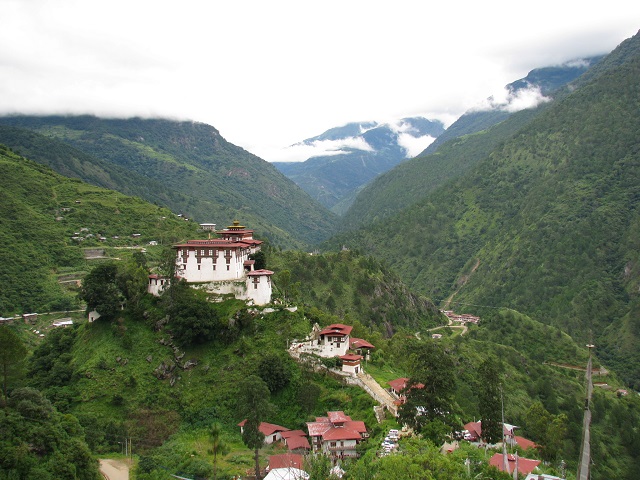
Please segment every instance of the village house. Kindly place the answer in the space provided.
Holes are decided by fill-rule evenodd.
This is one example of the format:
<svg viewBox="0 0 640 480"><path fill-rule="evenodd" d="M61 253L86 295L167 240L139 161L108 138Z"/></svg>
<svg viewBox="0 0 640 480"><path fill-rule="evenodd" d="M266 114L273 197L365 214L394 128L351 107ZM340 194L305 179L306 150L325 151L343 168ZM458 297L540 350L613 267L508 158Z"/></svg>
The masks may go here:
<svg viewBox="0 0 640 480"><path fill-rule="evenodd" d="M410 378L402 377L392 380L388 381L389 388L389 392L392 396L396 398L395 404L398 406L405 404L407 400L406 396L409 379ZM425 388L423 384L419 383L414 386L418 389Z"/></svg>
<svg viewBox="0 0 640 480"><path fill-rule="evenodd" d="M318 355L324 357L333 357L345 355L349 349L350 343L350 334L353 328L351 326L340 324L333 324L324 328L318 333L318 337L316 341L316 345L318 348Z"/></svg>
<svg viewBox="0 0 640 480"><path fill-rule="evenodd" d="M272 424L265 422L261 422L258 428L260 432L264 434L264 444L270 444L282 440L282 433L290 430L289 429L278 425ZM237 424L240 428L242 434L246 423L246 419Z"/></svg>
<svg viewBox="0 0 640 480"><path fill-rule="evenodd" d="M253 238L253 232L234 220L234 224L223 230L217 232L218 238L199 240L192 240L172 246L176 252L176 277L183 279L188 283L197 284L211 294L222 296L231 295L238 299L251 301L254 305L264 305L271 302L272 290L271 276L274 272L264 269L254 270L255 262L248 257L259 251L262 241ZM148 292L158 296L169 280L152 273L148 281Z"/></svg>
<svg viewBox="0 0 640 480"><path fill-rule="evenodd" d="M305 432L301 430L289 430L281 432L281 438L287 447L290 452L301 453L307 453L311 448Z"/></svg>
<svg viewBox="0 0 640 480"><path fill-rule="evenodd" d="M351 354L346 354L339 357L342 362L342 370L343 372L351 374L355 376L363 370L360 363L363 358L363 355Z"/></svg>
<svg viewBox="0 0 640 480"><path fill-rule="evenodd" d="M507 455L505 460L505 454L501 453L495 453L490 459L489 464L497 468L501 471L512 474L516 469L519 475L529 475L536 469L541 462L540 460L529 459L517 456L517 454L513 455Z"/></svg>
<svg viewBox="0 0 640 480"><path fill-rule="evenodd" d="M317 417L315 422L307 422L307 426L313 452L321 452L329 456L335 460L344 458L357 457L356 447L363 440L369 437L364 422L360 421L354 421L342 411L330 411L327 417Z"/></svg>

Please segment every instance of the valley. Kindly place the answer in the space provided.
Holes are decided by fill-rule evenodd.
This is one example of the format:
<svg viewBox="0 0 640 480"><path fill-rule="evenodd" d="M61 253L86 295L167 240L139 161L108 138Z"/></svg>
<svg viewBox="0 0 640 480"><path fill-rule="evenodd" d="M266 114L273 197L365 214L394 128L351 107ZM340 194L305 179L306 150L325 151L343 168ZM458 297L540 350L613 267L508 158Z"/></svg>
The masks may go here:
<svg viewBox="0 0 640 480"><path fill-rule="evenodd" d="M635 479L640 465L640 185L639 114L640 37L634 36L572 76L548 87L546 102L516 113L465 117L432 148L387 170L362 188L342 218L310 196L273 166L224 140L215 128L200 123L153 119L105 119L89 116L4 116L0 120L0 359L3 370L0 451L0 474L7 478L100 479L98 459L122 459L123 445L129 445L130 479L143 480L174 478L268 478L269 470L298 466L312 479L507 479L532 473L554 479L592 478ZM587 424L591 461L581 462ZM586 364L593 362L596 389L585 378ZM369 139L390 133L370 130Z"/></svg>

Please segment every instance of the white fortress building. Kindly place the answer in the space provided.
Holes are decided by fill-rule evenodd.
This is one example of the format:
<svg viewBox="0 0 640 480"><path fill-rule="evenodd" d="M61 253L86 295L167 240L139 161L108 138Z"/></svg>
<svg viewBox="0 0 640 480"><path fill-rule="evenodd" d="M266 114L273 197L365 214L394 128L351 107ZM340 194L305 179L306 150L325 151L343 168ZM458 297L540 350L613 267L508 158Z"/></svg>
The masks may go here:
<svg viewBox="0 0 640 480"><path fill-rule="evenodd" d="M256 305L270 304L272 292L271 270L254 270L254 261L249 259L249 256L259 251L262 241L253 238L253 231L241 226L237 220L233 225L217 232L219 238L199 240L192 240L172 246L176 251L176 277L181 278L190 283L199 284L211 294L232 295L239 299L250 300ZM148 291L158 295L166 282L156 276L150 275Z"/></svg>

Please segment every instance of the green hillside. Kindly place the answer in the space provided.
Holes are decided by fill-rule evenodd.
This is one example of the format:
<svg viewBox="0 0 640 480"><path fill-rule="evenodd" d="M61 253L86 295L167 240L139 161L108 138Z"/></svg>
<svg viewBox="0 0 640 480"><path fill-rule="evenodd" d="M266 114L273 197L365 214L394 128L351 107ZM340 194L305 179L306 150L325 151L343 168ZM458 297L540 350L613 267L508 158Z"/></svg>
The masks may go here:
<svg viewBox="0 0 640 480"><path fill-rule="evenodd" d="M144 246L151 241L166 245L196 234L197 225L179 218L168 210L145 202L135 197L130 197L58 175L46 167L17 155L5 147L0 146L0 256L3 267L0 273L0 316L33 311L66 310L78 306L74 291L67 290L63 285L74 285L73 280L80 278L90 267L85 259L84 248L104 250L107 256L117 257L127 253L127 248L136 245Z"/></svg>
<svg viewBox="0 0 640 480"><path fill-rule="evenodd" d="M499 123L487 130L453 139L440 146L437 152L423 157L419 157L406 161L387 173L381 175L362 189L345 215L341 224L343 229L349 229L391 217L423 198L434 190L463 175L472 168L502 142L513 135L537 115L538 110L525 110L511 116L508 122Z"/></svg>
<svg viewBox="0 0 640 480"><path fill-rule="evenodd" d="M598 71L567 96L550 105L508 139L496 146L462 177L413 201L412 205L384 221L334 240L334 248L347 244L385 259L412 288L440 303L456 292L454 300L470 311L482 311L482 306L513 308L566 331L585 342L592 335L602 358L620 371L631 385L640 386L640 361L638 345L638 252L640 155L637 146L639 124L640 36L626 41L598 66ZM502 123L504 129L513 118Z"/></svg>
<svg viewBox="0 0 640 480"><path fill-rule="evenodd" d="M278 292L289 300L313 308L315 313L326 312L334 318L331 322L323 314L318 318L321 323L358 322L369 327L373 327L389 336L399 330L406 329L418 331L446 323L446 319L438 310L431 301L410 291L397 275L373 258L360 255L354 252L344 251L334 254L312 255L302 252L289 251L276 254L275 251L268 256L270 268L276 270L275 283Z"/></svg>
<svg viewBox="0 0 640 480"><path fill-rule="evenodd" d="M0 124L30 130L65 143L98 161L62 150L58 142L51 148L44 138L36 139L31 135L0 131L0 139L16 150L24 153L66 175L70 173L88 182L113 188L124 193L134 193L142 198L162 205L197 221L228 225L238 217L254 227L259 236L285 248L295 248L318 242L328 237L335 225L336 217L317 203L267 162L228 142L212 127L206 124L155 119L101 119L89 116L64 117L60 116L44 117L19 116L15 117L0 117Z"/></svg>

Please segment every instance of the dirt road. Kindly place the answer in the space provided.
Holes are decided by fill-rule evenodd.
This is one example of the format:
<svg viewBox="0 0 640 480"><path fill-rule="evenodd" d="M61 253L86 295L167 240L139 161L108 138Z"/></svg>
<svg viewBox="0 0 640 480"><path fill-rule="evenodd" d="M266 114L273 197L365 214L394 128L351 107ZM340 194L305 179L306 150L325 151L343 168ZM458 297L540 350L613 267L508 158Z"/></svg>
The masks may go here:
<svg viewBox="0 0 640 480"><path fill-rule="evenodd" d="M111 459L99 459L100 467L100 471L104 478L108 480L129 480L129 468L128 464L123 461L119 460Z"/></svg>

